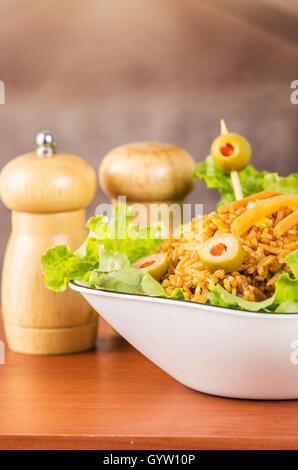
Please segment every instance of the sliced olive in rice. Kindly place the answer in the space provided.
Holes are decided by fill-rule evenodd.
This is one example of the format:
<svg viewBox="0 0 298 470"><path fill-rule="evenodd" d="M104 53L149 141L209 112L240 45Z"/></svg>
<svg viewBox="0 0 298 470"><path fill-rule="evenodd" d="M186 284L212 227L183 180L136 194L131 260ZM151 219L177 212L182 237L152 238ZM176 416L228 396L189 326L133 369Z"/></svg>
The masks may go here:
<svg viewBox="0 0 298 470"><path fill-rule="evenodd" d="M142 271L147 272L153 276L156 280L160 280L168 270L169 264L168 257L166 253L158 253L154 254L148 255L140 259L133 263L133 266L142 270Z"/></svg>
<svg viewBox="0 0 298 470"><path fill-rule="evenodd" d="M211 272L213 272L219 269L223 269L227 272L231 272L237 270L243 262L244 258L244 251L238 239L231 234L227 233L221 233L217 232L214 236L206 241L200 249L199 252L200 259L204 266Z"/></svg>

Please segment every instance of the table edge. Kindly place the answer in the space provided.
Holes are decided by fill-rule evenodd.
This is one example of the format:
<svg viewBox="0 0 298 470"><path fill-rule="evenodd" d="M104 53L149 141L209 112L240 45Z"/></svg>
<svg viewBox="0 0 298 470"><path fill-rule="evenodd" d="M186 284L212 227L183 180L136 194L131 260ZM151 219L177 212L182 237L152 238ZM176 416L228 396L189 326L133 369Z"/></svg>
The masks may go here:
<svg viewBox="0 0 298 470"><path fill-rule="evenodd" d="M107 435L85 436L51 435L0 435L0 450L154 450L259 450L298 450L298 438L268 437L251 437L237 438L229 436L222 437L218 436L212 437L205 437L201 436L193 437L177 436L173 437L157 436L105 436Z"/></svg>

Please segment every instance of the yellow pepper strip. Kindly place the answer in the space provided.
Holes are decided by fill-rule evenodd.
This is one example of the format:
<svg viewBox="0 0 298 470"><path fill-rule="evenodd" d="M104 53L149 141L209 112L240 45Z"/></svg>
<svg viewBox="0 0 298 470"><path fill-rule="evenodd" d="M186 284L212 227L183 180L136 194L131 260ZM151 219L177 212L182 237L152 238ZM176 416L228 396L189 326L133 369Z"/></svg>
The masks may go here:
<svg viewBox="0 0 298 470"><path fill-rule="evenodd" d="M265 216L265 218L261 220L255 224L257 227L264 228L268 225L268 220Z"/></svg>
<svg viewBox="0 0 298 470"><path fill-rule="evenodd" d="M273 232L276 238L280 237L281 236L296 225L298 225L298 209L290 214L277 224L274 228Z"/></svg>
<svg viewBox="0 0 298 470"><path fill-rule="evenodd" d="M257 223L265 217L268 216L284 207L298 207L298 196L291 195L293 196L277 196L257 202L254 206L249 209L234 220L231 225L232 232L236 237L240 237L244 233L251 227Z"/></svg>
<svg viewBox="0 0 298 470"><path fill-rule="evenodd" d="M212 218L211 216L211 221L216 225L221 232L228 232L228 229L226 225L219 219L215 216L213 216Z"/></svg>
<svg viewBox="0 0 298 470"><path fill-rule="evenodd" d="M265 190L258 193L253 194L240 200L234 201L231 202L225 205L219 207L218 210L221 213L229 212L232 209L236 210L240 208L241 207L245 207L250 202L254 202L258 200L261 200L270 198L281 195L281 193L276 191L270 190Z"/></svg>

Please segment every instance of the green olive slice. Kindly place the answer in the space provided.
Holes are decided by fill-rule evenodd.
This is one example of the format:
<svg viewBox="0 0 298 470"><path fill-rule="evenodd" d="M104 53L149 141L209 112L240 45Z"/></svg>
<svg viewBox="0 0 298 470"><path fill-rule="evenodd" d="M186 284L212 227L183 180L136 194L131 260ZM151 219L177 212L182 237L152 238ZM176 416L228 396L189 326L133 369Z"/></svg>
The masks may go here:
<svg viewBox="0 0 298 470"><path fill-rule="evenodd" d="M133 266L140 269L144 272L147 272L152 275L155 279L159 281L164 275L167 272L169 265L168 257L166 253L158 253L156 254L151 254L144 257L140 259L133 263Z"/></svg>
<svg viewBox="0 0 298 470"><path fill-rule="evenodd" d="M227 172L235 171L239 171L245 168L248 164L250 160L251 154L251 149L250 145L246 139L242 136L238 134L234 133L227 133L227 134L218 136L213 142L211 146L211 153L215 166L222 171Z"/></svg>
<svg viewBox="0 0 298 470"><path fill-rule="evenodd" d="M223 269L227 272L231 272L237 270L243 262L244 258L244 250L236 237L228 233L221 233L217 232L214 236L206 241L200 249L199 252L200 259L204 266L211 272L213 272L219 269Z"/></svg>

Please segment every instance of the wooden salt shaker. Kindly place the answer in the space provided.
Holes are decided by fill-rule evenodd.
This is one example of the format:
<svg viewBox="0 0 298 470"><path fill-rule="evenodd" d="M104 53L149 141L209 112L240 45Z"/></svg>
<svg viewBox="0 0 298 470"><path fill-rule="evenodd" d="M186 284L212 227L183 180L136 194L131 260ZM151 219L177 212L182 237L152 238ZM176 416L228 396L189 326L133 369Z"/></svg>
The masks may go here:
<svg viewBox="0 0 298 470"><path fill-rule="evenodd" d="M118 196L126 196L126 203L135 207L137 214L140 203L146 207L145 219L138 214L138 222L140 226L152 225L157 220L163 219L160 212L154 220L150 208L151 204L165 204L169 207L173 204L180 206L182 219L183 220L182 212L184 199L193 186L194 182L192 174L195 164L193 157L184 150L171 144L155 142L138 142L120 146L110 151L103 159L99 168L99 177L102 188L112 199L112 203L116 205ZM169 220L169 231L173 231L173 220Z"/></svg>
<svg viewBox="0 0 298 470"><path fill-rule="evenodd" d="M72 353L87 350L93 347L97 331L97 315L81 295L69 289L62 293L56 293L47 289L44 285L44 277L41 271L41 255L48 249L59 244L67 244L71 250L76 250L88 235L85 228L85 208L94 196L96 188L96 176L89 164L79 157L56 150L53 136L49 133L40 132L37 137L37 152L25 154L11 161L3 168L0 178L1 199L8 208L12 210L12 231L5 255L2 280L2 301L4 324L9 347L14 351L30 354L57 354Z"/></svg>

